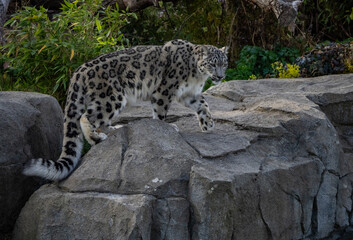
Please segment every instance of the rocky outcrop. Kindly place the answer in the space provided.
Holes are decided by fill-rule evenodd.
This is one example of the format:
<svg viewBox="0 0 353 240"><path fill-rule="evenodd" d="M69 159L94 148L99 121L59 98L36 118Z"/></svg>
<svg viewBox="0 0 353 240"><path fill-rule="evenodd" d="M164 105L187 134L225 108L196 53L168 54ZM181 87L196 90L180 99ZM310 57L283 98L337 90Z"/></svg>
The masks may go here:
<svg viewBox="0 0 353 240"><path fill-rule="evenodd" d="M23 164L30 159L34 157L39 157L56 158L60 155L62 137L63 115L60 107L55 98L46 95L34 93L16 92L0 92L0 207L0 240L5 233L11 232L15 222L22 208L30 196L43 182L42 180L26 177L21 174Z"/></svg>
<svg viewBox="0 0 353 240"><path fill-rule="evenodd" d="M107 140L93 147L83 158L81 164L71 176L62 182L44 186L34 193L23 209L17 221L13 239L47 239L55 234L56 239L218 239L322 239L335 236L341 231L352 225L353 146L353 75L339 75L308 79L274 79L251 81L231 81L208 90L206 96L216 124L214 132L201 133L194 112L174 103L166 121L175 123L180 129L179 133L167 123L150 119L150 109L147 104L122 112L119 124L129 123L112 132Z"/></svg>

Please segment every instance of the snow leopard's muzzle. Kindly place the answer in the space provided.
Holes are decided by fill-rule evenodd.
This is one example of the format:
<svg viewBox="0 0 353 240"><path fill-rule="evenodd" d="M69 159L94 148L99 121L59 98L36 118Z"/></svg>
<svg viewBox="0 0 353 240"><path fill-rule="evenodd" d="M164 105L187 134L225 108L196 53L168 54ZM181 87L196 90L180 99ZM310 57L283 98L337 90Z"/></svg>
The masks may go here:
<svg viewBox="0 0 353 240"><path fill-rule="evenodd" d="M212 79L213 84L218 85L220 82L221 84L221 81L225 79L225 76L213 76L215 75L211 76L211 81Z"/></svg>

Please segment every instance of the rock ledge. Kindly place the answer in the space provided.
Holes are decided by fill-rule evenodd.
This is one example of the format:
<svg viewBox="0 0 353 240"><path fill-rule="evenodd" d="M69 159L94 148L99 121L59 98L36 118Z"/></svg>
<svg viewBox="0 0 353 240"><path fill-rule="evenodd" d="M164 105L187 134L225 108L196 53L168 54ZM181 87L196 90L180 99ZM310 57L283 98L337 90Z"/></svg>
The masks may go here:
<svg viewBox="0 0 353 240"><path fill-rule="evenodd" d="M323 239L327 237L335 239L335 231L345 229L353 225L352 208L353 160L353 75L339 75L308 79L274 79L251 81L230 81L207 91L206 97L216 123L216 129L210 133L201 133L196 118L190 110L174 103L167 120L176 124L180 130L179 134L169 124L150 119L150 109L147 104L122 112L119 123L129 123L111 134L107 140L93 147L84 157L81 164L69 178L58 184L45 185L32 195L18 218L13 239L47 239L55 233L56 239L194 239Z"/></svg>

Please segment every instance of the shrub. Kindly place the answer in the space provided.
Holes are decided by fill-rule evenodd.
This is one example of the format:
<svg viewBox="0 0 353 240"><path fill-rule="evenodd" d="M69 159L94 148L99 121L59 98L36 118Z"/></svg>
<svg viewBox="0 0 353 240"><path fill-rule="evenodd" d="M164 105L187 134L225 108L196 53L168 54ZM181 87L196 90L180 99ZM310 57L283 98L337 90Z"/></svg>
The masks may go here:
<svg viewBox="0 0 353 240"><path fill-rule="evenodd" d="M227 69L227 75L226 80L232 80L237 79L242 80L253 79L255 75L257 79L258 78L266 78L271 77L275 75L274 69L272 68L272 64L278 61L284 63L293 63L299 55L299 50L295 48L288 48L284 47L280 48L278 47L273 50L266 50L262 48L255 46L245 46L241 51L240 55L240 59L236 63L236 69Z"/></svg>
<svg viewBox="0 0 353 240"><path fill-rule="evenodd" d="M280 78L296 78L300 77L300 70L298 65L294 64L284 64L280 62L276 62L272 64L272 67L277 77L278 76Z"/></svg>
<svg viewBox="0 0 353 240"><path fill-rule="evenodd" d="M257 76L253 74L249 76L248 80L256 80L257 78Z"/></svg>
<svg viewBox="0 0 353 240"><path fill-rule="evenodd" d="M302 56L296 60L296 64L300 67L301 77L311 77L332 74L337 74L347 72L349 72L353 70L351 66L353 62L353 44L345 43L327 43L318 45L313 49Z"/></svg>
<svg viewBox="0 0 353 240"><path fill-rule="evenodd" d="M46 9L41 6L38 10L34 7L26 7L15 14L6 24L12 28L7 35L8 43L0 48L3 53L0 62L8 62L11 67L2 70L3 80L2 86L0 90L26 90L37 91L56 96L61 103L64 101L66 89L71 75L78 66L90 59L104 53L124 48L128 43L121 32L121 28L128 24L128 16L135 16L135 13L119 12L119 8L105 7L101 5L102 0L77 0L73 2L65 1L61 9L61 13L50 18Z"/></svg>

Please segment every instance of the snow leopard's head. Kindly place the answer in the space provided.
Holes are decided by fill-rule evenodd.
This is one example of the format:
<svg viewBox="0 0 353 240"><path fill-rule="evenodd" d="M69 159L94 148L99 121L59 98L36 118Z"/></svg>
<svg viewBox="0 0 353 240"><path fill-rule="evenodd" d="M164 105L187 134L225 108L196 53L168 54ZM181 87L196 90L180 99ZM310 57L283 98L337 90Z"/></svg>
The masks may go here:
<svg viewBox="0 0 353 240"><path fill-rule="evenodd" d="M208 75L211 79L213 83L217 85L218 84L224 79L226 75L225 72L228 66L228 60L227 55L229 47L224 47L219 49L213 46L206 45L205 47L204 45L203 57L201 61L199 61L198 65L200 72L202 72Z"/></svg>

